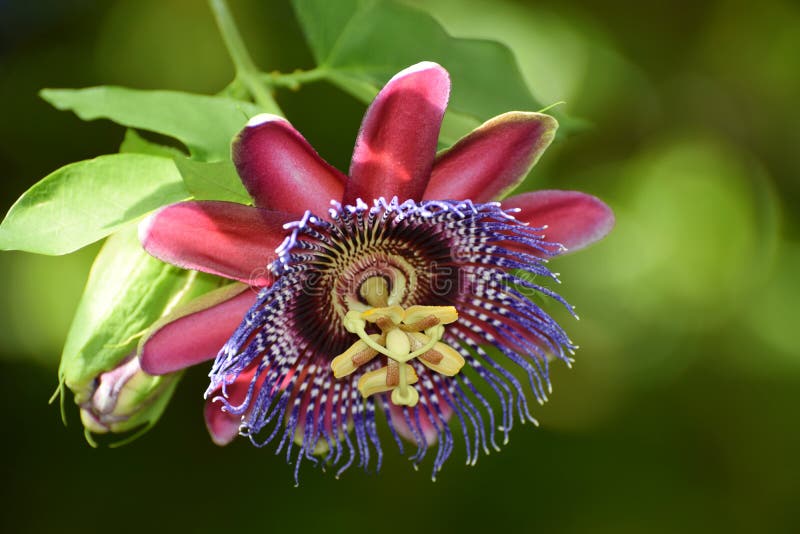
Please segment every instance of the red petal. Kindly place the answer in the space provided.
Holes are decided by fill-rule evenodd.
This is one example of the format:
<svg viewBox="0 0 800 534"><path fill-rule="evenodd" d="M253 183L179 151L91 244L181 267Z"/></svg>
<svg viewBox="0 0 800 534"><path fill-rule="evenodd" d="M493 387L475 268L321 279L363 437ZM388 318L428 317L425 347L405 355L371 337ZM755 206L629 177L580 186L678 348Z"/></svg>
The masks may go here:
<svg viewBox="0 0 800 534"><path fill-rule="evenodd" d="M524 221L535 227L548 227L544 232L547 241L563 244L570 251L578 250L602 238L610 232L614 225L614 216L612 210L598 198L581 192L556 190L543 190L515 196L503 201L501 206L505 209L520 208L521 212L514 214L517 219Z"/></svg>
<svg viewBox="0 0 800 534"><path fill-rule="evenodd" d="M216 445L225 446L234 440L238 435L239 429L241 422L241 415L235 415L222 411L222 404L219 402L214 402L210 399L206 399L204 407L204 417L206 422L206 426L212 440Z"/></svg>
<svg viewBox="0 0 800 534"><path fill-rule="evenodd" d="M524 178L551 142L558 126L557 121L550 116L538 113L510 112L491 119L460 140L448 150L436 158L431 178L424 195L424 199L451 200L469 199L475 202L486 202L503 197L512 191Z"/></svg>
<svg viewBox="0 0 800 534"><path fill-rule="evenodd" d="M406 423L406 419L403 413L403 407L395 406L390 400L389 405L389 414L393 427L401 437L412 443L416 443L418 438L418 431L416 425L416 417L414 411L418 409L420 424L423 435L428 445L437 443L439 432L436 426L427 415L426 409L419 405L409 411L409 417L412 424L412 428ZM446 402L440 401L439 405L446 424L453 414L452 408ZM431 406L430 410L435 410ZM442 399L441 394L438 398Z"/></svg>
<svg viewBox="0 0 800 534"><path fill-rule="evenodd" d="M213 442L221 447L230 443L237 437L242 418L242 414L236 415L222 410L224 405L220 401L214 402L215 394L209 396L205 403L204 414L206 425ZM254 364L241 373L234 382L226 387L228 401L232 406L236 406L244 402L252 379L259 365Z"/></svg>
<svg viewBox="0 0 800 534"><path fill-rule="evenodd" d="M160 321L154 326L140 345L139 354L143 370L152 375L160 375L176 371L214 358L225 343L231 336L257 298L257 292L245 285L234 284L211 292L196 299Z"/></svg>
<svg viewBox="0 0 800 534"><path fill-rule="evenodd" d="M155 257L183 268L197 270L241 281L250 285L265 286L269 277L267 267L276 257L275 250L282 242L287 232L283 228L283 224L297 218L293 215L265 210L228 202L212 201L193 201L170 205L154 213L140 225L139 236L143 247Z"/></svg>
<svg viewBox="0 0 800 534"><path fill-rule="evenodd" d="M261 114L250 119L246 126L233 142L232 157L244 185L259 207L291 213L301 213L309 209L320 216L326 214L332 200L341 200L346 176L327 163L291 125L288 121L275 115Z"/></svg>
<svg viewBox="0 0 800 534"><path fill-rule="evenodd" d="M447 71L437 64L429 62L422 62L406 69L394 76L379 93L366 112L356 143L350 170L350 179L345 187L344 202L352 205L358 197L369 203L376 198L398 196L400 201L409 199L420 200L427 184L433 164L442 117L448 100L450 83Z"/></svg>

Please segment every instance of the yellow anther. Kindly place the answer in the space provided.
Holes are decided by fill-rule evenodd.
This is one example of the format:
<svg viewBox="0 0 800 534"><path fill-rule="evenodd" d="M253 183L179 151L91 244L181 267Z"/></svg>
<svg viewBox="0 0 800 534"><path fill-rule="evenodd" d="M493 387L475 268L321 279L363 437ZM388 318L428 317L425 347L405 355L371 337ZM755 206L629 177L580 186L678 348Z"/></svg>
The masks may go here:
<svg viewBox="0 0 800 534"><path fill-rule="evenodd" d="M390 306L392 307L373 308L361 314L361 318L372 323L376 323L381 319L386 318L396 325L403 321L405 314L405 310L399 306Z"/></svg>
<svg viewBox="0 0 800 534"><path fill-rule="evenodd" d="M447 376L455 376L465 364L464 360L456 350L440 341L444 334L444 325L454 322L459 318L456 309L451 306L413 306L406 309L396 305L375 307L363 312L352 310L345 315L344 328L360 337L348 350L334 358L331 365L335 377L340 378L352 373L360 366L369 362L379 353L387 356L389 365L363 375L358 383L358 389L365 398L373 394L392 391L391 399L394 404L413 407L418 403L419 394L412 385L419 380L413 368L407 362L418 357L423 364L434 371ZM369 301L366 295L376 296L381 288L380 282L372 282L368 289L363 288L371 279L362 286L362 296ZM381 333L367 334L366 328L368 322L380 328Z"/></svg>
<svg viewBox="0 0 800 534"><path fill-rule="evenodd" d="M403 322L407 324L412 324L431 316L435 317L442 324L448 324L454 322L458 319L458 314L455 308L451 306L420 306L416 305L410 307L405 310L405 314Z"/></svg>
<svg viewBox="0 0 800 534"><path fill-rule="evenodd" d="M461 355L455 350L445 343L437 342L432 348L419 356L418 359L429 368L437 372L446 376L453 376L459 372L466 362ZM429 340L427 335L420 333L412 333L408 335L412 339L411 348L415 350L425 345Z"/></svg>
<svg viewBox="0 0 800 534"><path fill-rule="evenodd" d="M366 373L359 379L358 388L363 397L366 398L374 394L393 390L398 386L392 385L387 385L389 367L382 367L380 369ZM418 382L418 377L412 366L404 363L400 368L401 373L405 371L409 385ZM414 389L410 387L407 389Z"/></svg>
<svg viewBox="0 0 800 534"><path fill-rule="evenodd" d="M373 359L378 353L378 351L369 346L365 341L360 340L355 343L346 351L335 358L331 363L331 367L333 371L335 378L341 378L350 374L356 370L359 366L364 364ZM382 336L378 334L374 334L369 336L375 343L380 343Z"/></svg>

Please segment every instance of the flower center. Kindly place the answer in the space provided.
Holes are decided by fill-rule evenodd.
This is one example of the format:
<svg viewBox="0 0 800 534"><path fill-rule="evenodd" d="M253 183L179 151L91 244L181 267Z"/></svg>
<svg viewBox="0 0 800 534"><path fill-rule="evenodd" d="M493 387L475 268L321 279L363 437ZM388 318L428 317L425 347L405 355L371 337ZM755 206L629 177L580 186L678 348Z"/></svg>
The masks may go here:
<svg viewBox="0 0 800 534"><path fill-rule="evenodd" d="M280 259L271 267L281 282L274 287L273 294L279 295L278 286L293 294L283 315L284 320L298 326L295 346L314 353L316 362L329 368L332 357L345 351L353 342L353 336L344 326L345 317L350 311L366 312L372 309L395 306L407 307L418 304L445 306L453 304L459 293L459 269L451 251L455 236L451 227L459 215L454 212L437 213L411 203L398 204L396 200L388 201L379 199L371 209L361 202L358 206L343 206L336 204L327 220L308 214L301 220L286 227L292 231L278 251Z"/></svg>
<svg viewBox="0 0 800 534"><path fill-rule="evenodd" d="M371 306L375 308L382 307L387 307L389 302L388 285L386 278L379 276L374 276L367 279L359 288L359 295Z"/></svg>
<svg viewBox="0 0 800 534"><path fill-rule="evenodd" d="M446 376L455 376L466 362L457 351L440 341L444 333L444 324L455 322L459 316L454 306L413 306L406 308L397 305L387 306L390 295L387 280L379 275L366 279L359 289L360 296L372 307L366 311L352 310L347 313L344 320L344 329L359 336L359 341L331 361L331 368L336 378L341 378L352 373L359 367L368 363L380 354L387 357L387 366L365 373L359 380L357 387L364 398L377 393L392 391L391 400L396 405L416 406L420 396L412 385L418 381L417 374L408 362L417 358L430 369ZM367 334L367 324L378 327L380 333Z"/></svg>
<svg viewBox="0 0 800 534"><path fill-rule="evenodd" d="M354 206L333 203L327 219L307 213L299 220L284 226L290 233L276 251L279 257L270 267L276 281L264 290L215 361L207 394L215 394L252 373L246 397L238 406L222 399L230 413L244 415L242 431L260 446L277 439L290 456L292 440L302 446L296 465L327 447L326 463L336 463L350 450L348 466L358 454L366 466L371 444L380 452L375 416L377 393L403 407L395 435L406 425L424 451L433 430L438 434L442 459L453 442L447 421L448 410L458 414L465 436L474 435L474 450L496 444L493 433L499 428L507 436L517 411L520 417L532 421L521 381L503 362L525 373L538 400L545 401L549 389L548 352L568 363L574 346L562 328L529 295L549 296L572 310L563 298L540 283L540 279L557 278L543 265L546 258L562 250L561 245L545 241L539 228L526 227L498 204L442 201L402 202L378 198L369 206L359 200ZM483 393L493 391L503 410L499 421ZM501 356L490 354L482 345L493 345ZM459 371L469 362L470 377ZM355 441L348 437L348 429L355 428Z"/></svg>
<svg viewBox="0 0 800 534"><path fill-rule="evenodd" d="M382 307L401 304L407 300L409 295L416 292L418 281L416 270L421 265L413 265L399 254L389 254L380 249L381 244L377 242L374 246L356 251L353 258L344 257L340 258L342 264L336 266L342 273L333 280L332 302L339 316L343 318L349 310L365 311L371 307Z"/></svg>

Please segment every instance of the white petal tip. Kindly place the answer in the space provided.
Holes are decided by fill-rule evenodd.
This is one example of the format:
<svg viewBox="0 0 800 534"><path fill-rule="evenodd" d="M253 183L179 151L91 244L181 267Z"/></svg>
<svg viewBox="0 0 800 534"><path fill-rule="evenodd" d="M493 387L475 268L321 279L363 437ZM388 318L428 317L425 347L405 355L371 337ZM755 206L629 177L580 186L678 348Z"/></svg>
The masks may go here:
<svg viewBox="0 0 800 534"><path fill-rule="evenodd" d="M286 119L277 115L264 113L253 116L246 122L246 127L254 127L270 122L282 121L286 123Z"/></svg>
<svg viewBox="0 0 800 534"><path fill-rule="evenodd" d="M155 221L157 215L162 209L157 210L149 215L140 222L138 226L138 238L143 248L147 249L147 244L151 229Z"/></svg>
<svg viewBox="0 0 800 534"><path fill-rule="evenodd" d="M395 80L414 73L421 72L427 70L433 70L431 69L441 70L446 72L444 68L439 64L435 62L429 61L422 61L406 68L400 71L393 76L391 80Z"/></svg>

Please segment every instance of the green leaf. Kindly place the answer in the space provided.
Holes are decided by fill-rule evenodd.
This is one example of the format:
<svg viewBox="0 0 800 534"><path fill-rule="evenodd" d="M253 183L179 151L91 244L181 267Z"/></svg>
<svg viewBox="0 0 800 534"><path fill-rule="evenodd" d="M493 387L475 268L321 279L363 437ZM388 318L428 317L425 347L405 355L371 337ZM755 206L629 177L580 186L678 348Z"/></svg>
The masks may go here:
<svg viewBox="0 0 800 534"><path fill-rule="evenodd" d="M0 226L0 250L21 250L38 253L56 255L68 253L107 236L123 225L161 206L188 198L181 176L172 160L162 157L138 154L114 154L69 164L47 176L22 195L11 208Z"/></svg>
<svg viewBox="0 0 800 534"><path fill-rule="evenodd" d="M228 161L213 162L209 163L199 162L182 157L177 157L174 161L182 176L186 187L195 199L202 200L222 200L235 202L243 204L252 204L252 200L243 185L232 162Z"/></svg>
<svg viewBox="0 0 800 534"><path fill-rule="evenodd" d="M230 160L215 162L202 162L189 159L178 150L146 140L133 130L128 129L119 152L142 153L172 157L183 179L186 188L193 198L200 200L223 200L246 204L252 204L252 200L242 184L234 166Z"/></svg>
<svg viewBox="0 0 800 534"><path fill-rule="evenodd" d="M170 91L149 91L107 86L82 89L43 89L40 94L48 102L60 110L72 110L83 120L105 118L128 127L151 131L172 137L182 142L196 159L211 161L229 159L230 142L250 117L259 113L259 108L254 104L227 98Z"/></svg>
<svg viewBox="0 0 800 534"><path fill-rule="evenodd" d="M426 60L438 62L449 71L452 79L452 90L448 113L443 128L443 140L449 144L468 132L468 122L478 123L510 110L535 111L544 107L530 94L512 53L506 46L492 41L454 38L447 34L440 24L429 15L414 8L390 1L366 0L293 0L293 5L319 68L328 80L367 104L391 76L410 65ZM472 116L472 122L458 115Z"/></svg>
<svg viewBox="0 0 800 534"><path fill-rule="evenodd" d="M439 137L438 149L443 149L451 146L465 135L480 126L481 121L473 117L468 115L447 110L443 119Z"/></svg>
<svg viewBox="0 0 800 534"><path fill-rule="evenodd" d="M67 337L59 370L59 377L75 394L76 403L82 403L91 392L91 383L96 376L115 367L120 361L135 350L139 339L154 322L183 303L216 287L217 283L214 277L180 269L164 263L148 255L139 244L136 225L130 225L108 238L93 264L88 281Z"/></svg>
<svg viewBox="0 0 800 534"><path fill-rule="evenodd" d="M154 143L146 139L132 129L127 129L123 141L120 146L119 153L128 153L145 154L172 158L181 157L185 157L185 154L176 148Z"/></svg>

